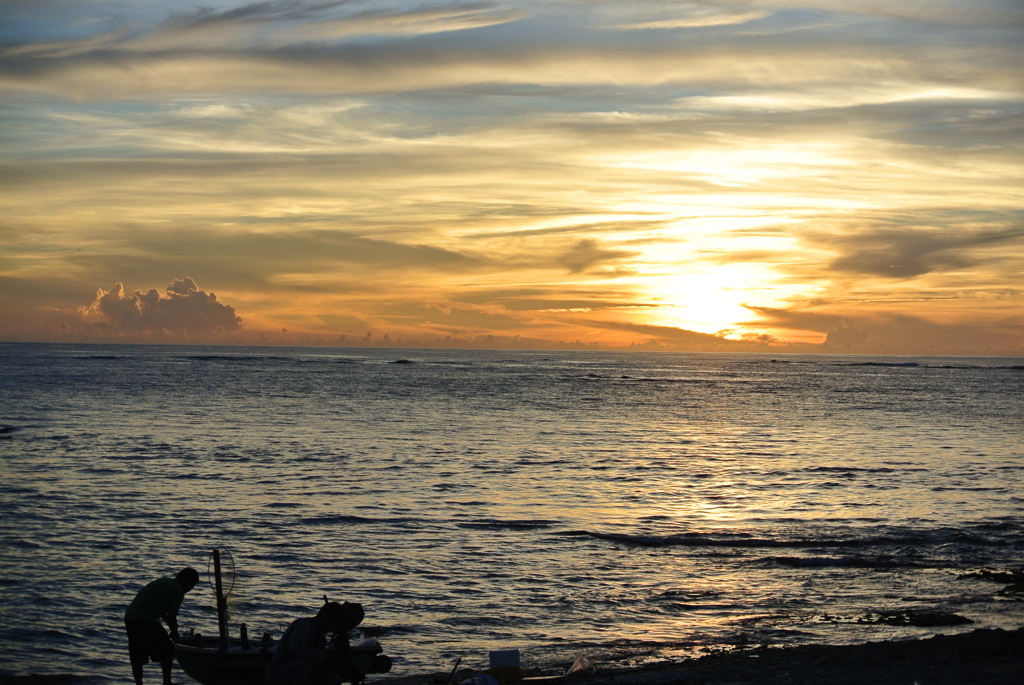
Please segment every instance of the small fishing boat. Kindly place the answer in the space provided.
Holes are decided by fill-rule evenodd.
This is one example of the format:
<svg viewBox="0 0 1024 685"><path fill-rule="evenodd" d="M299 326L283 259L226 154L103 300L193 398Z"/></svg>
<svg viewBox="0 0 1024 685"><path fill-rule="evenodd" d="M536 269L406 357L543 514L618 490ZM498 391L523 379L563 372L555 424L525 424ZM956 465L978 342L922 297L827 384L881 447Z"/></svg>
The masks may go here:
<svg viewBox="0 0 1024 685"><path fill-rule="evenodd" d="M244 648L240 639L229 639L228 648L221 650L218 644L211 644L211 640L189 636L177 641L175 648L176 658L183 671L194 680L204 685L260 685L264 683L267 666L272 658L274 646Z"/></svg>
<svg viewBox="0 0 1024 685"><path fill-rule="evenodd" d="M180 639L176 644L176 658L183 671L194 680L203 685L264 685L267 666L273 656L276 643L263 647L243 644L239 638L230 638L228 648L223 651L209 640L190 636ZM383 655L381 646L351 646L349 652L357 675L350 680L354 683L362 682L368 673L384 673L390 670L390 660Z"/></svg>
<svg viewBox="0 0 1024 685"><path fill-rule="evenodd" d="M212 557L217 605L219 638L204 638L201 634L190 632L177 640L175 646L175 656L183 672L202 685L264 685L267 666L273 657L277 645L269 633L265 633L257 644L250 643L245 624L241 624L239 637L230 637L228 633L227 612L227 598L232 588L225 592L222 575L220 550L213 550ZM366 644L348 646L346 635L335 635L328 646L328 652L344 662L343 679L356 685L362 682L368 673L385 673L390 670L391 660L381 653L383 648L373 640Z"/></svg>

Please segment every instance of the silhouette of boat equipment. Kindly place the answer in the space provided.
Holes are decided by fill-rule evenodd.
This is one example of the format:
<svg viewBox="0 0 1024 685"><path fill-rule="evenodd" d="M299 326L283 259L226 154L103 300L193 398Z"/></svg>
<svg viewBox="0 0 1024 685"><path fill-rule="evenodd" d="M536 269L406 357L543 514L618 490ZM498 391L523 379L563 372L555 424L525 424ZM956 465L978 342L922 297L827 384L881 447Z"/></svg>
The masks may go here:
<svg viewBox="0 0 1024 685"><path fill-rule="evenodd" d="M240 625L240 637L230 637L228 633L227 614L227 598L233 587L224 592L222 578L220 550L214 550L212 554L218 615L219 639L205 638L194 632L182 636L175 644L175 656L183 671L201 685L264 685L267 666L274 655L277 644L268 632L257 644L250 643L244 623ZM383 655L380 644L348 646L348 635L332 635L327 651L341 664L339 670L343 681L359 685L368 673L387 673L392 665L389 657Z"/></svg>

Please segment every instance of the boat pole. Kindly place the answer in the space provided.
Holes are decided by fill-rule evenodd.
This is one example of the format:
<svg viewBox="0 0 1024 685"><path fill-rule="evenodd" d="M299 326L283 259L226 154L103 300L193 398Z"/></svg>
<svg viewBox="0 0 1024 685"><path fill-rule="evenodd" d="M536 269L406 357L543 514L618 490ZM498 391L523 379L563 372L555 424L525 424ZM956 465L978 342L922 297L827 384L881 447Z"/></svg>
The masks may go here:
<svg viewBox="0 0 1024 685"><path fill-rule="evenodd" d="M229 644L228 638L226 597L225 599L223 592L219 549L215 549L213 553L217 607L220 642L220 651L227 651Z"/></svg>

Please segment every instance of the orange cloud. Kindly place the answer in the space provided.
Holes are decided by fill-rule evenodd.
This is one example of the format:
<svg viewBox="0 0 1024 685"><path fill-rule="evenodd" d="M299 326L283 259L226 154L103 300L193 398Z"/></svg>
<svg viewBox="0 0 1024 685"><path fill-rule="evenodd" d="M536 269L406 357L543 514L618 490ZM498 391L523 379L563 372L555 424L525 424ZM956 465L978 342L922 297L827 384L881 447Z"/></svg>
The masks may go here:
<svg viewBox="0 0 1024 685"><path fill-rule="evenodd" d="M99 289L93 304L79 309L80 313L98 328L115 334L140 335L161 334L186 337L205 336L212 333L238 331L242 326L242 320L232 307L218 302L215 294L202 292L191 277L173 280L162 295L154 288L145 293L137 289L133 295L126 295L122 283L117 283L109 290Z"/></svg>

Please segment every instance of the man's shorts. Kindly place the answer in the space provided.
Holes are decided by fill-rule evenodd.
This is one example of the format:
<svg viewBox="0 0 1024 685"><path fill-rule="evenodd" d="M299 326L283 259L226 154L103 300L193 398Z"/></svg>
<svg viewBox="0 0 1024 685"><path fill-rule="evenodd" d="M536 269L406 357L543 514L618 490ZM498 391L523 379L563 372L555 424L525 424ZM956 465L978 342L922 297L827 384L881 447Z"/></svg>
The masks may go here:
<svg viewBox="0 0 1024 685"><path fill-rule="evenodd" d="M159 622L141 621L125 619L126 630L128 638L130 660L133 665L144 665L150 661L161 662L172 660L174 656L174 645L163 626Z"/></svg>

